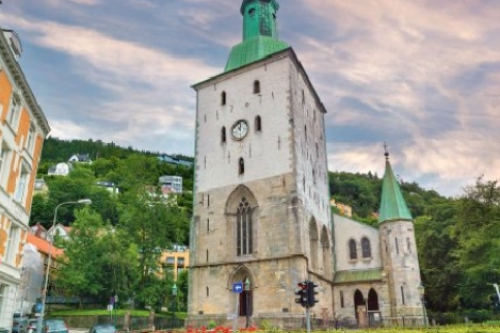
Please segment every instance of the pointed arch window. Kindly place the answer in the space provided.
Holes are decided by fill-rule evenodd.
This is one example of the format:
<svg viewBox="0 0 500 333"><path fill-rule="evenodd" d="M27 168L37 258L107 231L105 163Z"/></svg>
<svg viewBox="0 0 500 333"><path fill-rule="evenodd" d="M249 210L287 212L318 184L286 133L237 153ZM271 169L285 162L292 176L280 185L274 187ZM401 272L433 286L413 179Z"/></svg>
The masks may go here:
<svg viewBox="0 0 500 333"><path fill-rule="evenodd" d="M221 105L226 105L226 93L224 90L221 94Z"/></svg>
<svg viewBox="0 0 500 333"><path fill-rule="evenodd" d="M361 241L362 249L362 257L365 258L371 258L371 248L369 239L367 237L363 237Z"/></svg>
<svg viewBox="0 0 500 333"><path fill-rule="evenodd" d="M222 143L226 143L226 127L222 127L221 132L221 141Z"/></svg>
<svg viewBox="0 0 500 333"><path fill-rule="evenodd" d="M250 254L253 252L253 240L252 223L253 225L252 216L252 212L253 210L246 198L242 197L237 210L237 256L240 256Z"/></svg>
<svg viewBox="0 0 500 333"><path fill-rule="evenodd" d="M256 116L255 121L255 131L257 132L261 132L262 130L262 121L260 116Z"/></svg>
<svg viewBox="0 0 500 333"><path fill-rule="evenodd" d="M261 91L260 86L260 81L256 80L255 79L253 86L253 93L256 94L260 94Z"/></svg>
<svg viewBox="0 0 500 333"><path fill-rule="evenodd" d="M243 158L240 158L238 162L238 173L239 175L243 175L245 171L245 167L244 160Z"/></svg>
<svg viewBox="0 0 500 333"><path fill-rule="evenodd" d="M352 239L349 242L349 256L350 260L357 260L357 248L356 241Z"/></svg>

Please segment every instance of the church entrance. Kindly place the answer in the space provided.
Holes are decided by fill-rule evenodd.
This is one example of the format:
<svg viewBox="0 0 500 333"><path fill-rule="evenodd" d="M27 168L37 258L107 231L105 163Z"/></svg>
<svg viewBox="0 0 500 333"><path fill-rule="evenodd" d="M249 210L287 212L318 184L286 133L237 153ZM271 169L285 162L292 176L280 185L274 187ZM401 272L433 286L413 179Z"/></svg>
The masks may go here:
<svg viewBox="0 0 500 333"><path fill-rule="evenodd" d="M368 315L369 325L372 326L379 326L381 323L381 315L379 307L378 296L377 292L372 288L369 292L368 295L368 303L367 301L368 309Z"/></svg>
<svg viewBox="0 0 500 333"><path fill-rule="evenodd" d="M253 314L253 284L251 274L247 268L241 265L237 270L231 279L232 283L241 283L243 288L240 293L236 294L237 299L237 313L239 317L244 317L245 327L251 327L251 318Z"/></svg>
<svg viewBox="0 0 500 333"><path fill-rule="evenodd" d="M358 288L354 294L354 308L357 322L359 327L364 327L368 326L366 303L366 301L361 291Z"/></svg>

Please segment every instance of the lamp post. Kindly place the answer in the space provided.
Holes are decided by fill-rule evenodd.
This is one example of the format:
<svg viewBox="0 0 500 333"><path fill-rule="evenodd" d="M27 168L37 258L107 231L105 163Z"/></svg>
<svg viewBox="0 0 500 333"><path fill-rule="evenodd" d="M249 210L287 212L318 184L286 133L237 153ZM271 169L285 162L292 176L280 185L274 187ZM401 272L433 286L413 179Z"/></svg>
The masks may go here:
<svg viewBox="0 0 500 333"><path fill-rule="evenodd" d="M420 284L417 288L420 296L422 307L423 314L423 318L424 326L427 326L427 320L425 302L424 298L425 292L425 288L423 284L421 282Z"/></svg>
<svg viewBox="0 0 500 333"><path fill-rule="evenodd" d="M248 279L247 277L244 283L245 295L245 304L246 312L245 310L246 318L246 328L248 328L250 324L250 291L251 289L249 277Z"/></svg>
<svg viewBox="0 0 500 333"><path fill-rule="evenodd" d="M174 284L172 287L172 295L174 296L174 300L173 315L174 319L173 321L174 329L176 326L176 316L177 298L177 287L175 281Z"/></svg>
<svg viewBox="0 0 500 333"><path fill-rule="evenodd" d="M37 333L42 333L42 328L46 303L47 292L49 275L53 245L53 238L50 238L50 244L48 252L47 265L45 276L44 287L42 291L42 298L41 302L42 304L40 316L39 315L37 326ZM56 224L57 218L57 214L59 207L64 206L62 205L81 204L89 205L93 202L89 199L79 199L81 200L64 202L59 204L55 207L54 214L53 222L51 228L52 230Z"/></svg>

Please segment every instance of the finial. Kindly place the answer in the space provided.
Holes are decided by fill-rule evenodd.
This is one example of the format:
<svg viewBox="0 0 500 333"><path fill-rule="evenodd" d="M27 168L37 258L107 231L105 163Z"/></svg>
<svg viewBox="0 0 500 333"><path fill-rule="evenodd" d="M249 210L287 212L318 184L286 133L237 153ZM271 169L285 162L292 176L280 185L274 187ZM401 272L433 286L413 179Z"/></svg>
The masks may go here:
<svg viewBox="0 0 500 333"><path fill-rule="evenodd" d="M384 142L384 148L385 152L384 154L386 158L387 162L389 159L389 157L388 146L386 142Z"/></svg>

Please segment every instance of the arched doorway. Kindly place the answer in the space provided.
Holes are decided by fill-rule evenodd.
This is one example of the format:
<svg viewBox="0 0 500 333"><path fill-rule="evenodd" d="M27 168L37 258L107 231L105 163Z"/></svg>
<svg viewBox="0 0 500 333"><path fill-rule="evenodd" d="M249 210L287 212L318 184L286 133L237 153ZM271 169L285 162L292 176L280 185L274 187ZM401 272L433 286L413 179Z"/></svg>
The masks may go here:
<svg viewBox="0 0 500 333"><path fill-rule="evenodd" d="M354 309L356 318L359 324L360 319L359 316L359 311L358 311L360 306L365 306L365 301L363 295L359 289L355 291L354 296Z"/></svg>
<svg viewBox="0 0 500 333"><path fill-rule="evenodd" d="M378 296L377 292L372 288L369 292L368 295L368 299L367 303L368 309L368 317L370 327L375 326L379 326L381 323L381 315L379 307Z"/></svg>
<svg viewBox="0 0 500 333"><path fill-rule="evenodd" d="M378 295L376 291L372 288L369 292L368 295L368 311L379 311Z"/></svg>
<svg viewBox="0 0 500 333"><path fill-rule="evenodd" d="M238 299L238 315L241 317L246 317L246 327L248 327L252 324L250 322L253 312L253 292L255 283L251 273L248 268L242 266L238 267L230 280L231 287L236 283L242 283L243 288L241 293L235 294Z"/></svg>

